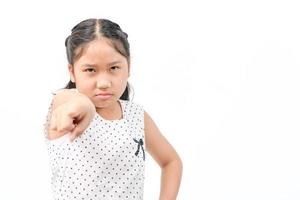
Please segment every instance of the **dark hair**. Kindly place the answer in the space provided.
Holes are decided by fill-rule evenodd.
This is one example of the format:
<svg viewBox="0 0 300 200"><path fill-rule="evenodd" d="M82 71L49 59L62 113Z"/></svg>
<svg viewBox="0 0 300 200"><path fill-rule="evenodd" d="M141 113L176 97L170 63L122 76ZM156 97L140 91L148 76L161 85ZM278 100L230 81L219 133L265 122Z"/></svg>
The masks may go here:
<svg viewBox="0 0 300 200"><path fill-rule="evenodd" d="M127 59L128 65L130 65L130 53L128 39L127 41L128 35L123 31L122 31L119 25L107 19L96 19L93 18L82 21L72 28L72 33L66 38L65 43L67 58L69 64L73 65L75 60L79 58L81 55L85 46L90 42L100 37L108 38L115 49L116 50ZM119 99L125 100L129 100L130 88L131 88L128 82L126 88L124 92ZM76 88L76 84L70 80L64 88L67 89Z"/></svg>

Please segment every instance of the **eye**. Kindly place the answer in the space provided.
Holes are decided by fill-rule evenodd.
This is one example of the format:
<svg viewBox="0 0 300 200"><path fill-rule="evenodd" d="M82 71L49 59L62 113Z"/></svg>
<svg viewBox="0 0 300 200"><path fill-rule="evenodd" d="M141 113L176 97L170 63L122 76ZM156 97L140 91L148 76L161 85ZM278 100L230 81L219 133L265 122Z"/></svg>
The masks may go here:
<svg viewBox="0 0 300 200"><path fill-rule="evenodd" d="M116 66L112 66L111 68L113 71L119 69L121 67Z"/></svg>
<svg viewBox="0 0 300 200"><path fill-rule="evenodd" d="M85 71L92 72L89 70L95 70L92 68L88 68L83 71Z"/></svg>

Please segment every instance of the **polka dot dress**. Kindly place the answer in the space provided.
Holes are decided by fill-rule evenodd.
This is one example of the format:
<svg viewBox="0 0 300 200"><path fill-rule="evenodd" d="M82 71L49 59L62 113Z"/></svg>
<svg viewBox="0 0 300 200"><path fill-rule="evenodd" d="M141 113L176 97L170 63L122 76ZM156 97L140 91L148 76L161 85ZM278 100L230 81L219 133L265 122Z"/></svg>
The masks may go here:
<svg viewBox="0 0 300 200"><path fill-rule="evenodd" d="M119 100L122 110L122 119L116 120L107 120L103 118L97 113L85 131L71 143L69 140L69 134L53 140L47 139L47 128L50 122L52 103L49 108L44 130L47 147L52 173L51 184L54 197L55 200L69 200L73 199L84 200L143 200L145 161L144 122L144 112L142 106L131 101L123 100Z"/></svg>

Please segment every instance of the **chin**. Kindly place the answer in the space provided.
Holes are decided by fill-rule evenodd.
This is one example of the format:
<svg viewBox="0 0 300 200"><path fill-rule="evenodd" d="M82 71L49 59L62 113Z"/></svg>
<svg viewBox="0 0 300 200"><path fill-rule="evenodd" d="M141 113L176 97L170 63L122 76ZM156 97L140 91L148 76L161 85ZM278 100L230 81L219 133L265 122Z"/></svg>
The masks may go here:
<svg viewBox="0 0 300 200"><path fill-rule="evenodd" d="M96 108L104 108L112 105L117 102L117 99L113 98L106 100L101 100L97 99L97 100L93 102Z"/></svg>

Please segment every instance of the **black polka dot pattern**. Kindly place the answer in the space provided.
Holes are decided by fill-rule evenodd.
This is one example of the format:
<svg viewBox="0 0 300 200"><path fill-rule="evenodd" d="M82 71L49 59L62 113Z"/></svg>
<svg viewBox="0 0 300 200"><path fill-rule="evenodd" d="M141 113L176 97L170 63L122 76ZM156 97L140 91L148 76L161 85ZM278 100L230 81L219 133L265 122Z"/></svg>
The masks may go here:
<svg viewBox="0 0 300 200"><path fill-rule="evenodd" d="M140 105L131 101L119 100L122 107L123 118L118 120L107 120L103 118L97 113L84 133L77 138L71 143L67 134L59 138L52 140L48 140L47 135L47 128L50 122L52 103L49 108L44 131L52 173L51 183L54 199L59 200L68 200L72 199L85 200L124 200L128 199L133 200L143 200L145 161L144 112L143 107Z"/></svg>

